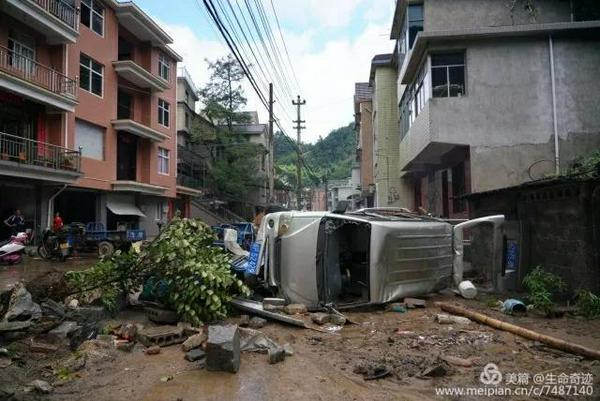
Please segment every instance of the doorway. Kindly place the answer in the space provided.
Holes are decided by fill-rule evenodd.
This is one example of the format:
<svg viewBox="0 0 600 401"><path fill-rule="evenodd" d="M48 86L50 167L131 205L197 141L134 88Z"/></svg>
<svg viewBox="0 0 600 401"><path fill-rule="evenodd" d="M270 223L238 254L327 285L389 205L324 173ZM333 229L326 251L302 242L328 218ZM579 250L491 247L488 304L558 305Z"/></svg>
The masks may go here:
<svg viewBox="0 0 600 401"><path fill-rule="evenodd" d="M136 136L123 132L118 132L117 153L117 180L122 180L135 181L137 178L137 155L138 139Z"/></svg>

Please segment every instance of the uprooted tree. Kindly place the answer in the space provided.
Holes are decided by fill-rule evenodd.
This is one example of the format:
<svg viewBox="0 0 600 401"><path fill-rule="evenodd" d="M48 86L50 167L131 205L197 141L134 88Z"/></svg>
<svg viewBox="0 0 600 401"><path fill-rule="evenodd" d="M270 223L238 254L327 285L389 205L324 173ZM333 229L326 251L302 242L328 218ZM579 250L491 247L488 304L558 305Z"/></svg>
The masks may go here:
<svg viewBox="0 0 600 401"><path fill-rule="evenodd" d="M70 283L81 293L100 289L104 305L110 309L117 305L119 297L137 290L149 282L154 283L156 289L160 288L162 299L168 306L176 310L182 320L198 325L204 322L226 318L228 305L233 297L239 295L249 295L249 289L231 273L229 256L221 249L211 245L215 237L210 227L198 220L176 218L162 230L158 237L138 253L132 251L124 253L118 252L112 258L101 261L91 269L77 272L70 272L67 277Z"/></svg>

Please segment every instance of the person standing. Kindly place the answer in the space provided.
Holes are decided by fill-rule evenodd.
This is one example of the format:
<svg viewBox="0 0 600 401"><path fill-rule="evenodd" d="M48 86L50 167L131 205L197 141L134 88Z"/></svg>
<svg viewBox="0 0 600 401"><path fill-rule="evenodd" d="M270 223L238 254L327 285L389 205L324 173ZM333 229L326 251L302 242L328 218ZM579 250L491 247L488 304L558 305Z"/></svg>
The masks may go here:
<svg viewBox="0 0 600 401"><path fill-rule="evenodd" d="M24 231L24 222L25 224L24 218L21 213L20 209L16 209L13 215L4 220L4 224L11 230L11 235L15 235L20 232Z"/></svg>
<svg viewBox="0 0 600 401"><path fill-rule="evenodd" d="M64 224L59 212L56 212L55 215L53 222L53 231L56 232L57 232L63 229L64 225Z"/></svg>

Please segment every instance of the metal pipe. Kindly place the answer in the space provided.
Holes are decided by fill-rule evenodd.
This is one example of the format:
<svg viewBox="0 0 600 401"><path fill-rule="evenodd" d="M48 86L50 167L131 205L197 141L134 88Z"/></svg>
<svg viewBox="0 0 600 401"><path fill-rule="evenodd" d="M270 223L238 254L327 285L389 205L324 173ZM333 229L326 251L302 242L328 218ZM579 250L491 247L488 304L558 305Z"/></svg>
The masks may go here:
<svg viewBox="0 0 600 401"><path fill-rule="evenodd" d="M54 194L51 196L48 202L48 211L47 228L51 228L52 217L54 213L54 207L53 203L54 199L68 187L68 184L64 184L64 186Z"/></svg>
<svg viewBox="0 0 600 401"><path fill-rule="evenodd" d="M554 60L553 42L552 35L549 35L549 47L550 65L551 81L552 95L553 127L554 131L555 169L555 175L560 175L560 165L559 146L559 142L557 120L556 97L555 75Z"/></svg>

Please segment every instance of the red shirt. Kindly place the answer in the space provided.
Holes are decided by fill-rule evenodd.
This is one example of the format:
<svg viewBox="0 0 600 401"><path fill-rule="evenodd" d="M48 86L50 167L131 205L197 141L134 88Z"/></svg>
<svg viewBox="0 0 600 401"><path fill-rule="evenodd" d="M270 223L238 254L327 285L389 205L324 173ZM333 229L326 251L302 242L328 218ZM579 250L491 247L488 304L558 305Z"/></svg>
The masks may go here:
<svg viewBox="0 0 600 401"><path fill-rule="evenodd" d="M62 219L60 216L56 216L54 219L53 226L53 230L56 231L57 231L63 228L64 224Z"/></svg>

